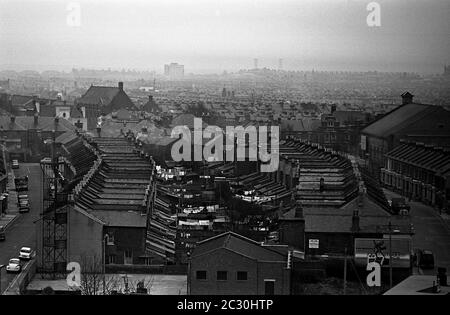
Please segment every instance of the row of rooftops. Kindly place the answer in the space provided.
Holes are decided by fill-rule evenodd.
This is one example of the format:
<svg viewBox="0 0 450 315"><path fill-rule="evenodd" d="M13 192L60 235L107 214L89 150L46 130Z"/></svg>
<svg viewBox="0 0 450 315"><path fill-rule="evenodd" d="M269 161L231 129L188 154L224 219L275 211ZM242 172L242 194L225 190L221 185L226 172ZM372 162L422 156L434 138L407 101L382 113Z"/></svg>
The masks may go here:
<svg viewBox="0 0 450 315"><path fill-rule="evenodd" d="M67 120L63 118L55 117L27 116L5 116L1 115L0 118L0 129L6 131L26 131L31 129L45 131L60 131L64 132L68 131L72 131L76 129L72 123Z"/></svg>
<svg viewBox="0 0 450 315"><path fill-rule="evenodd" d="M145 228L147 224L146 219L146 198L153 171L154 166L149 159L138 155L133 149L134 145L129 143L125 138L98 138L90 139L90 143L83 143L82 138L76 137L62 145L70 155L69 158L71 163L80 173L85 175L82 180L83 186L77 190L78 194L75 200L75 209L91 216L106 225L120 227L136 227ZM87 179L85 174L90 175ZM97 156L94 151L102 158Z"/></svg>
<svg viewBox="0 0 450 315"><path fill-rule="evenodd" d="M411 165L442 175L448 175L450 172L450 148L439 147L418 142L402 141L402 143L386 154L387 158L396 161Z"/></svg>

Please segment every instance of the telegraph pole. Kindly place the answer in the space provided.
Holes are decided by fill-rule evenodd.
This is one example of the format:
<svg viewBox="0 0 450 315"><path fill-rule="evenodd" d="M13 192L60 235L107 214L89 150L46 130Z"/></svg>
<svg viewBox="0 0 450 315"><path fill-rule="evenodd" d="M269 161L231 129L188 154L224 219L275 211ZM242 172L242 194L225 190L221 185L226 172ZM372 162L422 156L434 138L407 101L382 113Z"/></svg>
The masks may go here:
<svg viewBox="0 0 450 315"><path fill-rule="evenodd" d="M347 248L345 248L344 253L345 253L344 256L344 284L343 291L344 293L342 294L346 295L347 279Z"/></svg>
<svg viewBox="0 0 450 315"><path fill-rule="evenodd" d="M390 288L392 288L393 284L392 264L392 228L391 221L389 221L389 226L388 224L389 230L389 270L390 284Z"/></svg>

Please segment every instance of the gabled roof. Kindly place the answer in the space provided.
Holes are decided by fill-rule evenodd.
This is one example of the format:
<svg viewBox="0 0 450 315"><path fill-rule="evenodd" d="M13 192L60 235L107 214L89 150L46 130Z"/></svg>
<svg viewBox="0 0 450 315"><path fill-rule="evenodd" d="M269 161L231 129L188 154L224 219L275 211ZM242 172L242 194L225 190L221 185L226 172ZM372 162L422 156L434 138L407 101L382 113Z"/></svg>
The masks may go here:
<svg viewBox="0 0 450 315"><path fill-rule="evenodd" d="M362 130L362 133L378 137L383 138L388 136L423 117L427 114L441 108L437 106L413 103L409 103L400 106L370 124Z"/></svg>
<svg viewBox="0 0 450 315"><path fill-rule="evenodd" d="M229 250L237 254L254 260L261 261L284 262L286 258L280 253L264 247L260 243L230 231L199 242L193 252L192 257L195 257L203 255L221 248Z"/></svg>
<svg viewBox="0 0 450 315"><path fill-rule="evenodd" d="M93 104L108 105L120 91L118 87L93 86L91 86L86 92L78 101L79 104Z"/></svg>
<svg viewBox="0 0 450 315"><path fill-rule="evenodd" d="M305 226L305 232L330 233L351 233L352 223L353 211L359 209L358 203L361 201L356 198L340 209L317 209L304 208ZM387 224L391 216L381 209L378 205L373 202L365 195L363 197L363 206L360 208L359 213L361 232L376 232L376 226L382 226Z"/></svg>

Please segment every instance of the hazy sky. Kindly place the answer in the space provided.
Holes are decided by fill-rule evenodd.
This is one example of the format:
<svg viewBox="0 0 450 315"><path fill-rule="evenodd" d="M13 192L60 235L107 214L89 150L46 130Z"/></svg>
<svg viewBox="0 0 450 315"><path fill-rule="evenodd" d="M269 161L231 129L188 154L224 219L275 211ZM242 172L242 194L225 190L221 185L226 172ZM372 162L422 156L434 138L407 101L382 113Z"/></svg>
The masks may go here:
<svg viewBox="0 0 450 315"><path fill-rule="evenodd" d="M368 1L361 0L122 0L56 1L26 0L0 0L0 68L33 68L39 70L45 68L68 69L73 67L153 69L162 72L164 63L177 62L184 64L187 72L232 71L253 66L253 58L258 58L260 67L277 68L279 58L283 58L284 69L359 70L442 72L444 63L450 64L450 0L380 0L381 27L368 27L366 23ZM80 27L68 26L67 19L69 14L68 5L73 2L80 4Z"/></svg>

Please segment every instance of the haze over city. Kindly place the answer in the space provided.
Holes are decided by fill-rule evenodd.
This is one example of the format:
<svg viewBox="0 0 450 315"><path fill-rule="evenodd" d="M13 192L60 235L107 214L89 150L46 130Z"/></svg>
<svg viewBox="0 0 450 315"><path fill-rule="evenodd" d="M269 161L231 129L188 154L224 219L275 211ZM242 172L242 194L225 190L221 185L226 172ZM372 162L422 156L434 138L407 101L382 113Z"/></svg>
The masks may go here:
<svg viewBox="0 0 450 315"><path fill-rule="evenodd" d="M175 61L185 65L187 73L209 73L253 68L253 58L259 58L258 67L278 68L278 58L283 58L283 69L288 70L391 71L429 73L441 73L444 65L449 64L450 38L449 30L450 2L445 0L425 1L396 0L378 1L381 9L381 27L369 27L365 21L369 12L366 7L369 1L335 0L290 0L274 1L264 0L252 1L248 0L146 1L78 1L81 17L79 26L70 26L67 22L71 1L22 1L1 0L0 5L0 68L19 70L69 70L74 67L153 70L162 72L164 63Z"/></svg>

